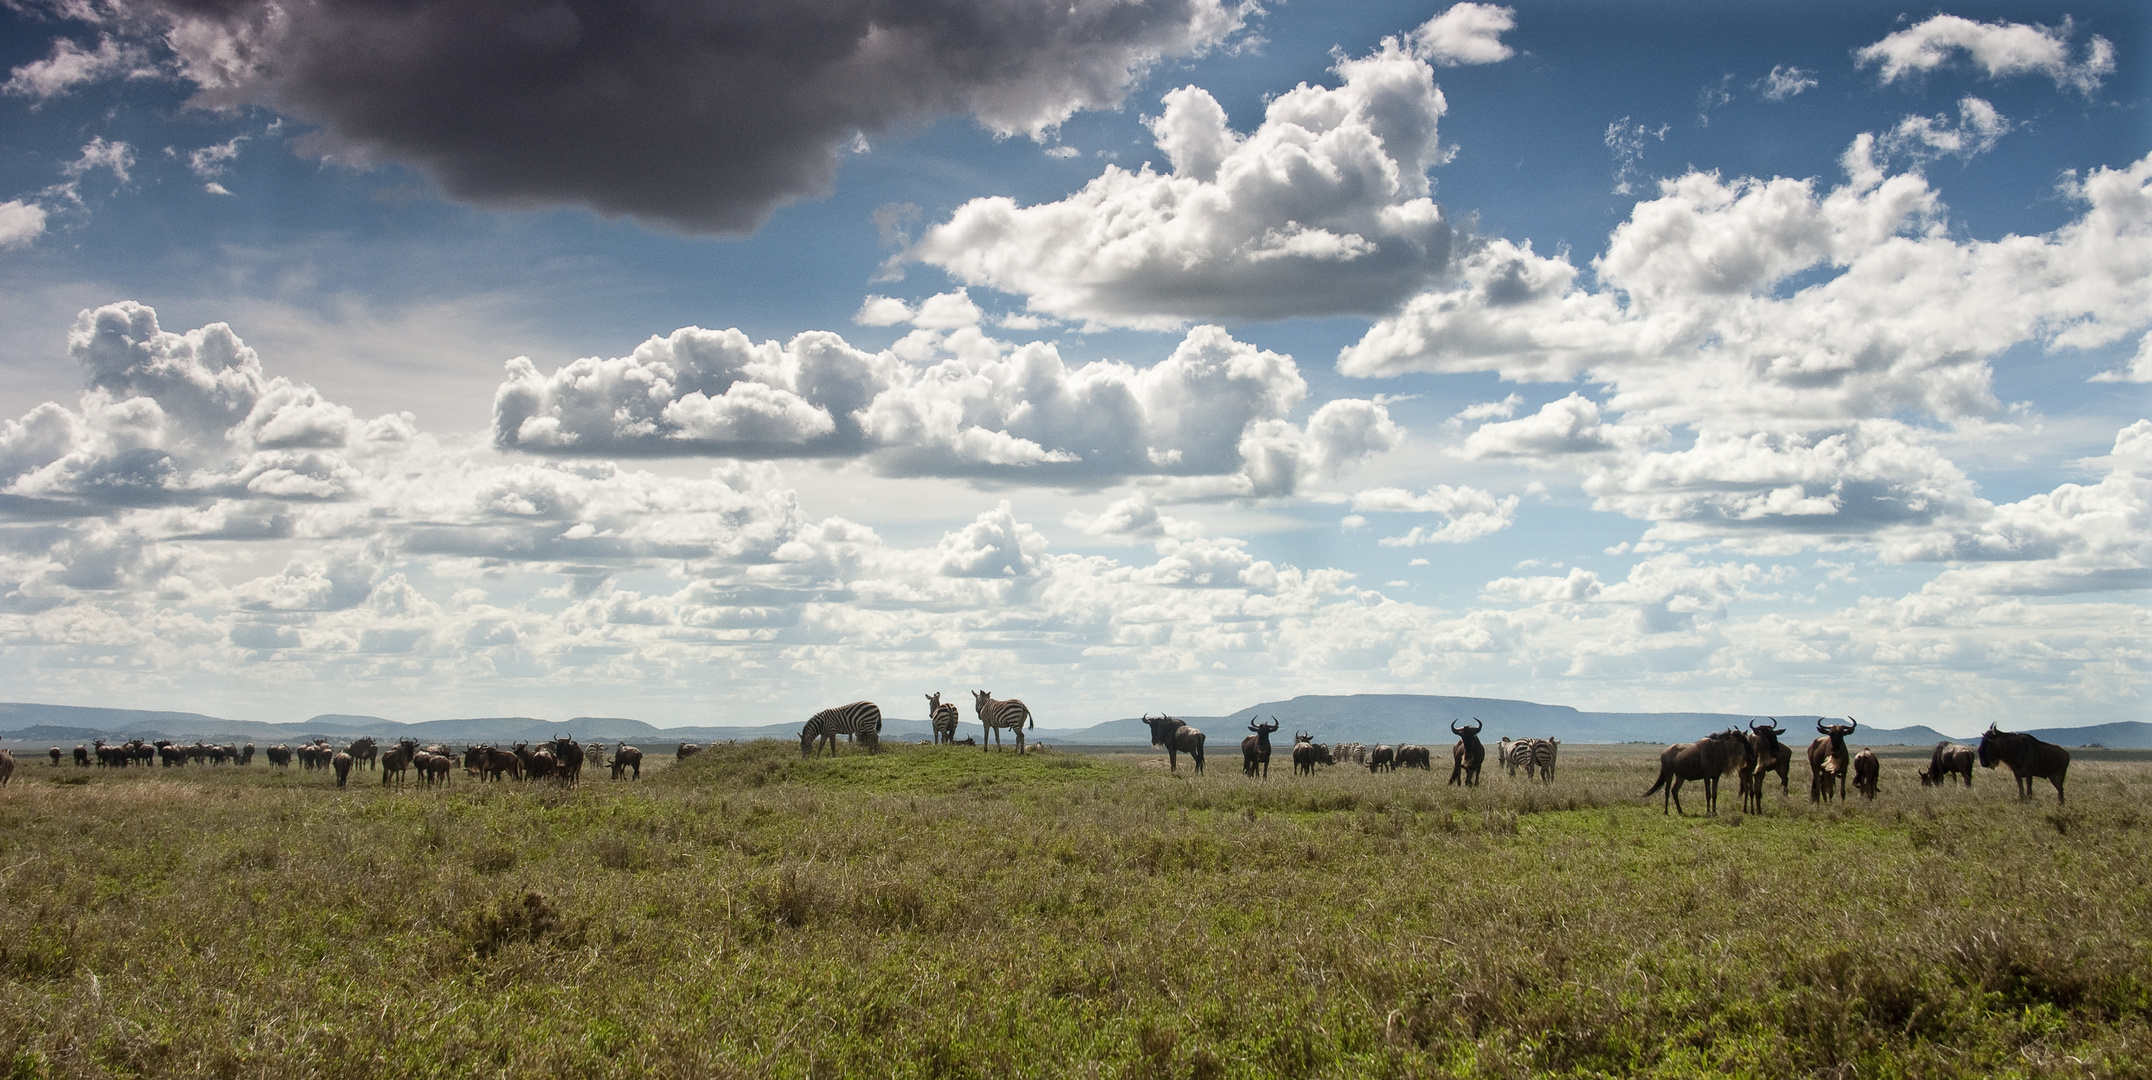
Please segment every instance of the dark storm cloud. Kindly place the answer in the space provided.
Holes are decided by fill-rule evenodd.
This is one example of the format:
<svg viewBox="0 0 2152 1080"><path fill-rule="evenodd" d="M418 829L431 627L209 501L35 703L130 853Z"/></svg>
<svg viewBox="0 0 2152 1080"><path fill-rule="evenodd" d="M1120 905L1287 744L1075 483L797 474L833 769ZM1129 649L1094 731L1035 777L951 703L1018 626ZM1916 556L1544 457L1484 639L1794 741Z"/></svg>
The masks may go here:
<svg viewBox="0 0 2152 1080"><path fill-rule="evenodd" d="M404 161L425 170L455 197L496 205L578 204L700 232L749 232L779 204L829 191L839 160L858 139L965 111L996 134L1039 134L1080 109L1117 106L1136 78L1160 58L1200 52L1239 27L1243 9L1213 0L803 0L728 3L645 0L120 0L127 16L158 28L208 105L265 105L321 125L307 147L333 156Z"/></svg>

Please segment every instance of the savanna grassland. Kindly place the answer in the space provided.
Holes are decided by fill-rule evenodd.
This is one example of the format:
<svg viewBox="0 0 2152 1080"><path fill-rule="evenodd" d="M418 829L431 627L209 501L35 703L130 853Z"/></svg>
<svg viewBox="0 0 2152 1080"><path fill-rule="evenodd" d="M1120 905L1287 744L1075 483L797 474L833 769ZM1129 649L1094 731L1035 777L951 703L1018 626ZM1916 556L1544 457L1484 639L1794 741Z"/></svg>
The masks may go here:
<svg viewBox="0 0 2152 1080"><path fill-rule="evenodd" d="M1189 1077L1633 1075L1864 1076L2152 1074L2152 895L2147 872L2152 764L2079 758L2066 804L2015 801L2006 775L1979 771L1974 789L1921 790L1910 757L1886 760L1882 799L1813 809L1798 771L1791 799L1771 787L1764 816L1743 816L1730 780L1717 818L1669 817L1639 797L1657 772L1653 747L1568 748L1550 786L1489 772L1480 790L1447 788L1446 770L1376 776L1348 767L1248 781L1220 748L1206 777L1171 776L1149 757L900 746L803 763L794 744L721 747L633 783L586 780L579 789L458 781L447 790L385 790L364 771L339 792L324 773L231 768L89 770L25 763L0 795L0 1071L15 1076L434 1076Z"/></svg>

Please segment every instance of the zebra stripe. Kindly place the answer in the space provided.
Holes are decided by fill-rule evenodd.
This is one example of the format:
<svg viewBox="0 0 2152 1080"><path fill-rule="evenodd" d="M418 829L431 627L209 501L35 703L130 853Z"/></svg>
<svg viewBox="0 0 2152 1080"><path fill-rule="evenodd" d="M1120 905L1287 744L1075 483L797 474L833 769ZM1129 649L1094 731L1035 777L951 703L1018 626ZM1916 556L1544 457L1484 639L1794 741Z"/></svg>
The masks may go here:
<svg viewBox="0 0 2152 1080"><path fill-rule="evenodd" d="M1023 753L1025 728L1033 722L1027 706L1019 699L995 700L987 690L975 691L975 712L985 728L985 733L992 735L996 748L1001 745L1000 731L1004 728L1014 731L1018 752ZM981 747L984 752L986 741L983 737Z"/></svg>
<svg viewBox="0 0 2152 1080"><path fill-rule="evenodd" d="M870 701L861 701L818 712L802 728L800 737L803 756L808 756L814 752L817 739L826 744L831 754L835 754L835 735L842 734L855 736L868 745L870 752L878 752L878 739L882 726L882 715L877 705Z"/></svg>

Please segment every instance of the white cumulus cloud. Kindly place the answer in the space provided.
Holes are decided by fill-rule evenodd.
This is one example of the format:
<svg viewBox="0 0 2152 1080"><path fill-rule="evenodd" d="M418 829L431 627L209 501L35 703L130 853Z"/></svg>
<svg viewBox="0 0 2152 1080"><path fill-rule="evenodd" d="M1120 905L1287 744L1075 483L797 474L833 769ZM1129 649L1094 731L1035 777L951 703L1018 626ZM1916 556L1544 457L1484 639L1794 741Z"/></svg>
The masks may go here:
<svg viewBox="0 0 2152 1080"><path fill-rule="evenodd" d="M2059 87L2075 89L2090 95L2114 69L2114 48L2104 36L2092 35L2080 60L2071 60L2071 22L2067 17L2056 27L2001 22L1984 23L1941 13L1861 49L1855 56L1861 65L1877 65L1881 81L1887 84L1913 74L1922 74L1938 69L1962 52L1991 79L2030 72L2046 75Z"/></svg>
<svg viewBox="0 0 2152 1080"><path fill-rule="evenodd" d="M1337 63L1338 87L1302 85L1270 99L1262 125L1246 135L1230 130L1224 111L1208 92L1192 85L1169 92L1150 127L1172 171L1112 167L1063 201L1025 206L1008 197L975 198L899 257L940 267L963 282L1023 296L1032 312L1108 325L1166 328L1205 318L1257 318L1384 310L1447 267L1452 233L1447 217L1431 199L1427 170L1442 158L1436 124L1447 108L1427 63L1393 38L1372 54Z"/></svg>
<svg viewBox="0 0 2152 1080"><path fill-rule="evenodd" d="M1435 63L1447 66L1496 63L1514 55L1514 50L1499 39L1515 26L1515 8L1462 1L1453 5L1415 30L1411 40L1419 53Z"/></svg>

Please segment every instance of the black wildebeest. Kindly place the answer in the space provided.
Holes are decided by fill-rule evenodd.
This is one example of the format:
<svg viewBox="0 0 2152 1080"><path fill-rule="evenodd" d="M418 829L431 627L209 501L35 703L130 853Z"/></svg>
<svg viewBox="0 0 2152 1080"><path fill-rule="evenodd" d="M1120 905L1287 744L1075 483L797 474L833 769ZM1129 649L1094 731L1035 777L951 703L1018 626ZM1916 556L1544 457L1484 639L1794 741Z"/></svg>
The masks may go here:
<svg viewBox="0 0 2152 1080"><path fill-rule="evenodd" d="M1253 733L1243 739L1244 776L1254 777L1260 773L1262 777L1267 778L1267 772L1272 752L1270 737L1281 726L1273 715L1270 723L1266 725L1251 722L1248 729Z"/></svg>
<svg viewBox="0 0 2152 1080"><path fill-rule="evenodd" d="M1821 717L1816 722L1819 735L1808 748L1808 758L1812 771L1811 802L1829 801L1834 795L1832 784L1835 779L1837 798L1844 798L1850 771L1850 756L1844 739L1857 728L1857 722L1849 716L1845 724L1825 725Z"/></svg>
<svg viewBox="0 0 2152 1080"><path fill-rule="evenodd" d="M2064 785L2070 757L2066 749L2038 739L2028 734L2003 732L1992 724L1982 737L1977 754L1979 764L1987 769L2006 764L2013 774L2020 799L2032 798L2035 779L2047 778L2055 788L2059 805L2064 801Z"/></svg>
<svg viewBox="0 0 2152 1080"><path fill-rule="evenodd" d="M1415 744L1406 744L1396 748L1394 755L1395 768L1418 768L1431 771L1431 751L1427 747Z"/></svg>
<svg viewBox="0 0 2152 1080"><path fill-rule="evenodd" d="M1975 748L1945 741L1938 743L1934 750L1929 766L1919 774L1923 787L1945 784L1952 773L1958 774L1969 789L1971 785L1972 773L1977 757Z"/></svg>
<svg viewBox="0 0 2152 1080"><path fill-rule="evenodd" d="M1880 770L1880 759L1872 749L1865 748L1854 756L1852 763L1854 788L1867 800L1873 800L1877 795Z"/></svg>
<svg viewBox="0 0 2152 1080"><path fill-rule="evenodd" d="M1292 754L1293 763L1296 774L1312 774L1313 767L1317 764L1335 764L1335 760L1329 747L1312 742L1312 736L1306 733L1296 733Z"/></svg>
<svg viewBox="0 0 2152 1080"><path fill-rule="evenodd" d="M1782 796L1789 792L1791 750L1778 740L1785 734L1785 729L1776 727L1774 717L1760 726L1752 719L1746 738L1751 751L1752 765L1743 772L1741 779L1744 811L1762 812L1763 786L1765 775L1776 770L1781 779Z"/></svg>
<svg viewBox="0 0 2152 1080"><path fill-rule="evenodd" d="M1179 719L1163 715L1155 719L1145 714L1142 718L1151 730L1151 746L1165 746L1169 753L1169 770L1177 773L1177 758L1180 753L1189 753L1193 759L1195 772L1201 774L1204 770L1204 733Z"/></svg>
<svg viewBox="0 0 2152 1080"><path fill-rule="evenodd" d="M1371 772L1388 771L1393 770L1396 766L1396 749L1387 744L1378 744L1370 753L1367 765Z"/></svg>
<svg viewBox="0 0 2152 1080"><path fill-rule="evenodd" d="M1485 755L1485 749L1478 737L1484 723L1475 717L1472 727L1461 729L1457 721L1453 721L1451 728L1453 734L1459 735L1459 740L1453 747L1453 771L1448 783L1454 785L1477 786Z"/></svg>
<svg viewBox="0 0 2152 1080"><path fill-rule="evenodd" d="M1661 773L1654 785L1644 793L1644 798L1665 789L1662 805L1663 814L1666 801L1670 800L1675 811L1685 816L1678 793L1683 782L1700 779L1705 785L1707 814L1715 814L1719 781L1723 776L1739 772L1750 762L1749 742L1738 729L1729 728L1693 743L1669 745L1661 754Z"/></svg>

